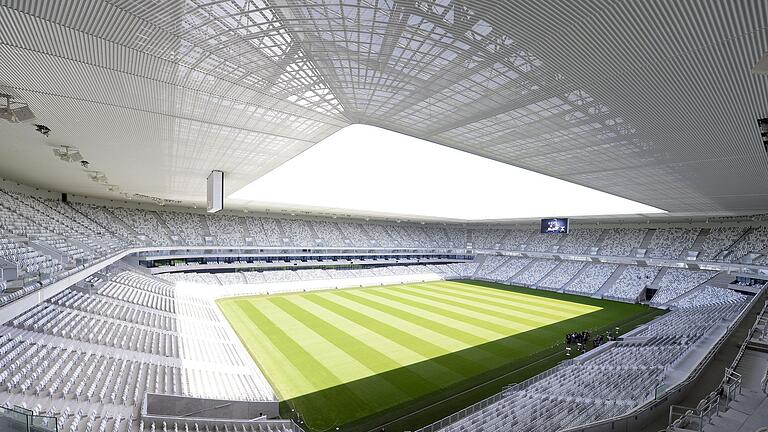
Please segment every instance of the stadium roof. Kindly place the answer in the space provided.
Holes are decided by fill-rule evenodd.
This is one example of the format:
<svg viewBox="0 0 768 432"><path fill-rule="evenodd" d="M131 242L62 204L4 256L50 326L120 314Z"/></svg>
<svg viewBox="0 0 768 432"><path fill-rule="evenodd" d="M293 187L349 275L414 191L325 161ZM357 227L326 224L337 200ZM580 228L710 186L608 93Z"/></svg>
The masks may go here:
<svg viewBox="0 0 768 432"><path fill-rule="evenodd" d="M236 191L345 126L360 123L382 127L614 194L677 214L734 214L768 210L768 156L756 120L768 117L768 77L755 67L768 50L768 3L762 0L700 1L416 1L256 1L238 0L149 2L142 0L72 0L65 2L0 2L0 91L28 104L40 122L53 130L46 139L30 126L0 122L0 175L24 183L90 196L113 197L144 195L190 204L204 202L203 180L212 168L227 172L227 193ZM90 165L62 162L51 149L64 145L74 147Z"/></svg>

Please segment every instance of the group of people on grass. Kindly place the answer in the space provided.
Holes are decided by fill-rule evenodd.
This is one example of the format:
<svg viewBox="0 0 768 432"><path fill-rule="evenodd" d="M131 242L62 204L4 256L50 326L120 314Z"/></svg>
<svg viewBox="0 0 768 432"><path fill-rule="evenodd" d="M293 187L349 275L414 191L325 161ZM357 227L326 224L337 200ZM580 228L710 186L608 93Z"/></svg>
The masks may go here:
<svg viewBox="0 0 768 432"><path fill-rule="evenodd" d="M566 344L569 346L573 344L579 344L585 348L587 344L591 339L594 348L610 340L610 336L599 335L592 339L591 333L588 331L583 331L581 332L575 332L567 334L565 338Z"/></svg>

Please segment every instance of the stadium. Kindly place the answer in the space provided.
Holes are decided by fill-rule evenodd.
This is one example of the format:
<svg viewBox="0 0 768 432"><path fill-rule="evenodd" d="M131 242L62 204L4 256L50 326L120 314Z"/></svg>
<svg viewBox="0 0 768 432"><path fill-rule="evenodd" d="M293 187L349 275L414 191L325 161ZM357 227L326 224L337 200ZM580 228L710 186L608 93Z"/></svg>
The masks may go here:
<svg viewBox="0 0 768 432"><path fill-rule="evenodd" d="M505 431L550 432L765 431L768 421L768 3L761 0L586 0L582 1L404 0L0 0L0 432L478 432Z"/></svg>

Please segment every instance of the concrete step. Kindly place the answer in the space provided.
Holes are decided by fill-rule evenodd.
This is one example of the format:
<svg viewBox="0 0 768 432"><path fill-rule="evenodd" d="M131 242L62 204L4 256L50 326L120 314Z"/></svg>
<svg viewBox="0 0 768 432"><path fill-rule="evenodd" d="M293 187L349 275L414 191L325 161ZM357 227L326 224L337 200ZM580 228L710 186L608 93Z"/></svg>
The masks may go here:
<svg viewBox="0 0 768 432"><path fill-rule="evenodd" d="M592 297L602 297L605 291L609 290L615 283L628 266L629 265L619 265L617 268L600 288L600 289L593 294Z"/></svg>
<svg viewBox="0 0 768 432"><path fill-rule="evenodd" d="M588 262L579 269L579 270L570 280L561 287L561 290L564 291L568 289L573 282L579 278L580 274L582 274L588 267L589 269L590 263Z"/></svg>
<svg viewBox="0 0 768 432"><path fill-rule="evenodd" d="M651 242L656 232L656 229L648 229L639 247L637 248L642 249L648 249Z"/></svg>
<svg viewBox="0 0 768 432"><path fill-rule="evenodd" d="M658 273L656 277L653 281L649 286L650 289L658 289L661 281L668 268L666 267L662 267L660 271Z"/></svg>
<svg viewBox="0 0 768 432"><path fill-rule="evenodd" d="M691 247L690 250L699 251L700 252L704 242L705 242L708 235L711 231L709 228L705 228L701 229L697 237Z"/></svg>

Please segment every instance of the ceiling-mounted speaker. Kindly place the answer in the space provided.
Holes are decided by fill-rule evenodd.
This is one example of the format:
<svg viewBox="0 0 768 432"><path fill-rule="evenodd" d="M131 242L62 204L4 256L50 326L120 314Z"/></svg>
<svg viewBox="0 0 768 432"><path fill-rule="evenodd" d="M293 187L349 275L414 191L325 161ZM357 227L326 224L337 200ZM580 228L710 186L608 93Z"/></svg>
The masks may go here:
<svg viewBox="0 0 768 432"><path fill-rule="evenodd" d="M213 170L207 178L207 212L214 213L223 209L224 189L224 175L223 171Z"/></svg>
<svg viewBox="0 0 768 432"><path fill-rule="evenodd" d="M8 94L0 94L0 119L3 119L12 123L27 122L35 119L35 116L27 104L19 101L14 100L12 96Z"/></svg>
<svg viewBox="0 0 768 432"><path fill-rule="evenodd" d="M755 65L752 70L752 73L757 74L768 74L768 53L765 53L758 61Z"/></svg>
<svg viewBox="0 0 768 432"><path fill-rule="evenodd" d="M52 149L54 155L63 161L66 162L74 163L83 161L83 158L78 149L68 146L63 145Z"/></svg>
<svg viewBox="0 0 768 432"><path fill-rule="evenodd" d="M766 153L768 153L768 117L758 120L759 130L762 142L764 146Z"/></svg>

